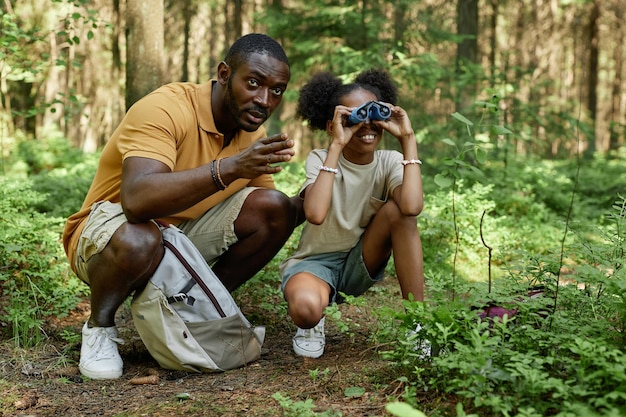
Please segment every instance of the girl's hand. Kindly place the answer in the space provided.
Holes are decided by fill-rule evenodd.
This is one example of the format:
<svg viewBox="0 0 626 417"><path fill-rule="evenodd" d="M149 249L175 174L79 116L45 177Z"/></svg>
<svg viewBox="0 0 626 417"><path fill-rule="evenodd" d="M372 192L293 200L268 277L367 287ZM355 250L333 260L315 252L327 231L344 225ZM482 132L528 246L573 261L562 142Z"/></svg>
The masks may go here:
<svg viewBox="0 0 626 417"><path fill-rule="evenodd" d="M401 107L392 105L388 103L383 103L391 107L392 111L392 114L390 118L384 121L374 121L374 123L387 131L392 135L400 140L403 138L414 134L411 122L405 110Z"/></svg>
<svg viewBox="0 0 626 417"><path fill-rule="evenodd" d="M328 124L327 131L332 136L332 143L339 145L343 148L351 139L354 133L361 127L362 123L351 126L346 125L347 120L353 108L340 105L336 105L333 118Z"/></svg>

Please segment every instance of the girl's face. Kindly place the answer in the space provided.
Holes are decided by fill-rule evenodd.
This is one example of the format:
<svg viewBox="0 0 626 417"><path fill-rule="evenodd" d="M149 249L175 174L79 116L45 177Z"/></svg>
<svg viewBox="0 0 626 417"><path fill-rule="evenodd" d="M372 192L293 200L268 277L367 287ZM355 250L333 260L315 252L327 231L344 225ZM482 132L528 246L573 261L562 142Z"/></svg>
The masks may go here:
<svg viewBox="0 0 626 417"><path fill-rule="evenodd" d="M351 139L343 149L344 157L353 163L364 164L370 163L373 159L373 154L381 140L383 129L370 122L365 122L353 135ZM374 93L363 89L357 89L340 98L340 104L349 107L355 108L369 101L374 101L379 100Z"/></svg>

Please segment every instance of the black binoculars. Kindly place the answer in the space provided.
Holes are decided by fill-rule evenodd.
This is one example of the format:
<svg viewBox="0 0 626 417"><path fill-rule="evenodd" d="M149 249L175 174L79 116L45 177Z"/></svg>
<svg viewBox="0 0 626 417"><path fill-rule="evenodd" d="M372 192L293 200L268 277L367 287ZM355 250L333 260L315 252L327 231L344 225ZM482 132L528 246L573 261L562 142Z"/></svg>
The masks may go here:
<svg viewBox="0 0 626 417"><path fill-rule="evenodd" d="M369 101L353 110L348 118L348 124L352 125L371 120L387 120L391 115L392 111L390 107L380 102L374 101Z"/></svg>

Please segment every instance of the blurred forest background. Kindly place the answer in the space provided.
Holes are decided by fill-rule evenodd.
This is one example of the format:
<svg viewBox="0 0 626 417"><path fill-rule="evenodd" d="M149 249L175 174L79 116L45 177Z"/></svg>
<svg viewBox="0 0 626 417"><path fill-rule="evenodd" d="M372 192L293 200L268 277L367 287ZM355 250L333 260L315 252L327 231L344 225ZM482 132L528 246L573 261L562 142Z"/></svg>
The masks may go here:
<svg viewBox="0 0 626 417"><path fill-rule="evenodd" d="M512 153L552 158L577 154L610 153L623 145L626 132L626 79L624 65L624 0L423 0L182 0L4 0L1 5L0 60L0 145L5 151L14 138L39 139L42 131L57 130L76 147L86 152L97 151L107 140L131 103L161 84L174 81L203 82L211 78L227 47L240 35L251 32L266 32L282 42L292 64L292 80L285 101L268 126L270 132L284 130L297 140L300 158L324 139L310 134L293 116L298 89L315 71L328 70L348 77L365 68L382 67L390 71L401 86L401 104L410 112L425 158L448 149L439 142L446 137L459 142L466 128L449 117L454 111L491 128L474 130L476 137L502 161ZM490 106L489 120L484 120L484 106Z"/></svg>

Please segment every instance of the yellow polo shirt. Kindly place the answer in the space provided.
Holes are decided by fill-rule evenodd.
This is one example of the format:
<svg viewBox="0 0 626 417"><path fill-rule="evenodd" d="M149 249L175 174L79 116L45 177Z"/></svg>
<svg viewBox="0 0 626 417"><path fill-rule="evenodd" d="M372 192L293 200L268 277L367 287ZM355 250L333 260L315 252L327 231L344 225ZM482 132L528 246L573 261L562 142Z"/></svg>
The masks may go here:
<svg viewBox="0 0 626 417"><path fill-rule="evenodd" d="M215 159L232 156L250 146L253 142L266 136L263 126L254 132L239 131L229 145L223 149L224 136L216 129L211 106L211 92L214 79L204 84L182 83L172 83L161 87L140 100L132 106L103 149L95 177L80 210L68 218L63 235L63 244L72 269L78 240L93 204L100 201L120 202L120 193L123 162L125 158L138 156L157 160L167 165L173 171L182 171L198 167ZM218 192L183 211L162 220L176 225L184 221L197 218L215 205L246 186L256 186L268 188L276 188L271 175L263 175L252 180L240 179L230 184L226 190Z"/></svg>

